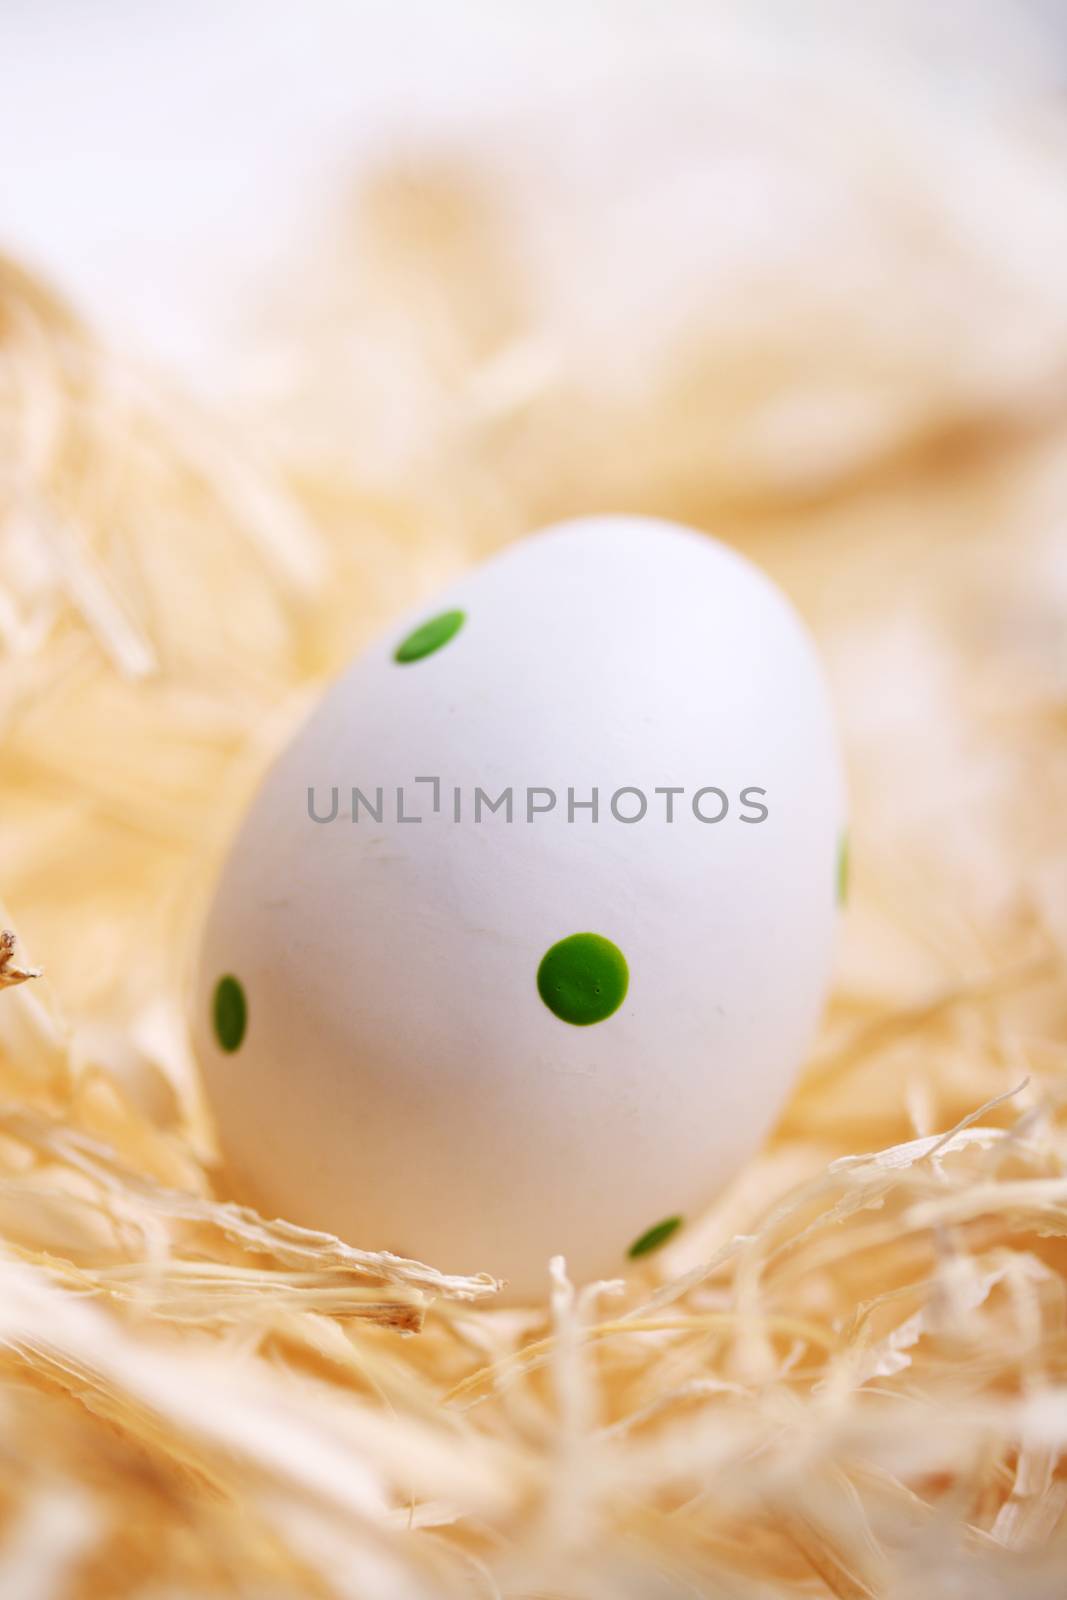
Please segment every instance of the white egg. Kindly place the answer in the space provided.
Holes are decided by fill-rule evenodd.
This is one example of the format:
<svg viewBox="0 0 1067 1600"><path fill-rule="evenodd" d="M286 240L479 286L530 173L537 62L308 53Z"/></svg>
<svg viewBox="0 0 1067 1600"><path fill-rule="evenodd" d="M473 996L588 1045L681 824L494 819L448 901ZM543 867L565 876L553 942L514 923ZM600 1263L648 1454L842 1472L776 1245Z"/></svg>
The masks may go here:
<svg viewBox="0 0 1067 1600"><path fill-rule="evenodd" d="M655 520L609 516L563 524L507 549L381 638L335 684L269 774L229 855L206 930L194 1013L199 1053L225 1150L246 1191L264 1208L361 1245L423 1259L449 1272L487 1271L508 1279L513 1301L542 1297L550 1255L562 1253L577 1280L616 1275L698 1213L757 1147L779 1111L815 1029L829 975L844 847L843 782L833 719L812 642L787 601L753 565L713 539Z"/></svg>

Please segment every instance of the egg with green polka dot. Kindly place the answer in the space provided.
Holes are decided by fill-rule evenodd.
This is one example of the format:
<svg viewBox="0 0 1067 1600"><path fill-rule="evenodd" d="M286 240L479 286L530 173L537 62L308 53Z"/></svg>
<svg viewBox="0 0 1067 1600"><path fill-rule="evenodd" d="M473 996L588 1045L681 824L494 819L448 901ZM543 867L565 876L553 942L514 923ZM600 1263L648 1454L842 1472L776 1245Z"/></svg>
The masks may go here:
<svg viewBox="0 0 1067 1600"><path fill-rule="evenodd" d="M710 536L649 519L602 516L560 525L517 543L396 619L327 692L269 771L226 859L204 930L192 1018L197 1053L237 1195L272 1215L337 1235L356 1248L400 1252L451 1274L488 1273L508 1283L503 1298L522 1305L545 1299L550 1258L562 1255L575 1281L661 1273L683 1258L691 1224L751 1157L780 1112L817 1027L848 877L848 841L838 737L815 646L789 602L756 567Z"/></svg>

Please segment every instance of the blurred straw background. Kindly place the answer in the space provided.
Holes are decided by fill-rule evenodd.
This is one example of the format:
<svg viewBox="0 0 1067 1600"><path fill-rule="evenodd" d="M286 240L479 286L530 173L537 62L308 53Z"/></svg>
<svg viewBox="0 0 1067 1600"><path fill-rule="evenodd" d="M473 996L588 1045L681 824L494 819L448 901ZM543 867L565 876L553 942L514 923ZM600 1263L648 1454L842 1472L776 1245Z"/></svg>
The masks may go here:
<svg viewBox="0 0 1067 1600"><path fill-rule="evenodd" d="M5 15L0 297L0 898L0 1082L0 1595L17 1600L201 1596L679 1600L690 1596L1059 1597L1067 1564L1067 648L1067 42L1054 6L899 8L642 5L509 12L426 6L197 9L166 27L121 4L81 13L55 4ZM182 1019L198 921L223 846L267 761L328 677L388 618L481 554L555 516L616 507L685 518L746 549L787 587L818 633L841 709L853 797L852 885L834 999L817 1048L774 1139L698 1227L626 1286L574 1290L557 1263L532 1314L493 1310L491 1286L254 1215L216 1161ZM124 184L101 186L106 128L122 139Z"/></svg>

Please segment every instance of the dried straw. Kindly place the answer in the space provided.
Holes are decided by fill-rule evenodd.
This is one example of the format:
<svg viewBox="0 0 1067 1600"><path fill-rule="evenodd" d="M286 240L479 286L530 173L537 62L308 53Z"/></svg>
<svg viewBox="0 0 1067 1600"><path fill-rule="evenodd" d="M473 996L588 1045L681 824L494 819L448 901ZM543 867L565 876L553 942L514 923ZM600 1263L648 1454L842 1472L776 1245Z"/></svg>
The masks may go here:
<svg viewBox="0 0 1067 1600"><path fill-rule="evenodd" d="M462 1597L905 1596L1058 1595L1067 1556L1067 1184L1065 975L1067 323L1063 140L999 127L933 137L930 109L889 114L852 84L869 113L863 140L831 138L843 110L812 90L788 154L725 88L714 113L677 114L683 137L632 178L625 214L594 156L567 169L517 135L509 159L397 164L363 189L353 218L254 334L276 389L212 416L107 352L52 293L10 263L0 267L0 592L3 922L24 942L0 941L0 1593L21 1599L181 1595ZM624 504L694 520L749 550L789 588L820 634L842 711L854 794L853 885L835 997L818 1048L774 1137L707 1217L625 1284L572 1288L563 1262L546 1263L545 1305L529 1315L492 1309L493 1287L253 1214L218 1167L183 1028L185 986L206 886L258 774L318 686L382 620L473 556L555 514ZM799 163L833 233L752 239L730 200L663 176L737 150L770 186L781 162ZM649 230L672 262L698 237L699 272L670 284Z"/></svg>

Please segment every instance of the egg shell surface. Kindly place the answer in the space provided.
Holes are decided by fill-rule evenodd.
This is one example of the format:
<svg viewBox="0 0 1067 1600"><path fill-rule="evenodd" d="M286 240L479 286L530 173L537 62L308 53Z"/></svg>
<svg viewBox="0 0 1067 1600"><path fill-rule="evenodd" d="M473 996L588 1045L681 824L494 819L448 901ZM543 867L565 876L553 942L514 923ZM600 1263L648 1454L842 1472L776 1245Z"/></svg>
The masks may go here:
<svg viewBox="0 0 1067 1600"><path fill-rule="evenodd" d="M246 1193L263 1209L369 1249L387 1249L455 1273L485 1271L507 1279L513 1302L543 1298L549 1257L562 1253L575 1280L620 1275L650 1236L658 1244L706 1205L766 1136L813 1036L831 970L844 813L841 764L831 709L812 641L787 600L755 566L712 538L653 519L602 516L559 525L508 548L390 629L336 681L268 775L228 855L205 931L194 1003L195 1042L226 1154Z"/></svg>

